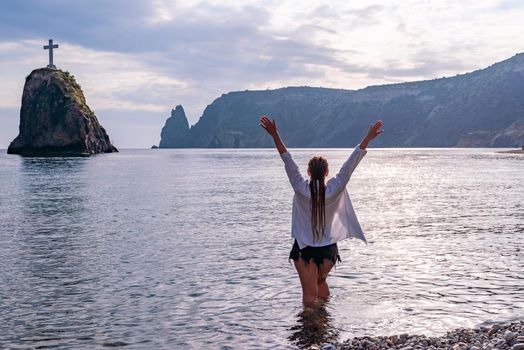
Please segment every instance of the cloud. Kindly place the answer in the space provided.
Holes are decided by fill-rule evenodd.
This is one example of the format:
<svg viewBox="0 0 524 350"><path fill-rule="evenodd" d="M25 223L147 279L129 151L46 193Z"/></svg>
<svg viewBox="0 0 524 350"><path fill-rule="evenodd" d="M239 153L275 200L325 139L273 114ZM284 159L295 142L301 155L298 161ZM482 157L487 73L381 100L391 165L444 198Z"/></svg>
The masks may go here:
<svg viewBox="0 0 524 350"><path fill-rule="evenodd" d="M362 8L358 8L352 9L347 12L352 19L351 26L357 26L375 24L380 23L381 19L381 15L386 9L386 7L382 5L374 4Z"/></svg>
<svg viewBox="0 0 524 350"><path fill-rule="evenodd" d="M135 124L139 115L149 126L146 136L136 137L136 130L129 127L129 140L121 140L127 145L140 138L142 147L158 141L158 134L173 105L183 104L191 124L196 122L206 106L223 93L254 88L276 88L289 85L306 85L345 88L360 88L370 85L452 75L479 68L511 56L524 48L513 39L524 36L524 30L520 23L524 10L514 1L489 0L480 3L470 0L459 2L448 0L437 1L399 0L385 3L371 0L335 3L325 1L267 0L248 3L232 1L202 1L76 0L8 0L0 2L0 108L19 109L24 78L34 68L45 65L47 55L41 47L51 37L60 45L55 57L56 65L74 73L83 88L90 106L104 119L122 118L122 126L132 119ZM6 139L0 139L0 146L6 145Z"/></svg>
<svg viewBox="0 0 524 350"><path fill-rule="evenodd" d="M111 109L131 109L153 110L157 111L168 106L164 95L172 91L189 90L189 84L181 80L165 75L163 71L143 63L144 58L139 55L134 55L92 50L66 42L61 42L58 49L54 50L55 62L61 69L71 71L76 77L87 96L89 102L100 108ZM3 89L0 98L6 104L11 107L19 105L23 79L32 69L46 65L47 55L42 49L42 40L25 40L17 43L4 43L0 45L0 57L9 56L10 60L0 60L1 71L0 76L3 80L14 83L11 88ZM35 67L35 57L39 57L39 64Z"/></svg>
<svg viewBox="0 0 524 350"><path fill-rule="evenodd" d="M516 9L521 9L524 7L524 3L520 0L503 0L496 4L495 9L497 10L506 11L510 11Z"/></svg>

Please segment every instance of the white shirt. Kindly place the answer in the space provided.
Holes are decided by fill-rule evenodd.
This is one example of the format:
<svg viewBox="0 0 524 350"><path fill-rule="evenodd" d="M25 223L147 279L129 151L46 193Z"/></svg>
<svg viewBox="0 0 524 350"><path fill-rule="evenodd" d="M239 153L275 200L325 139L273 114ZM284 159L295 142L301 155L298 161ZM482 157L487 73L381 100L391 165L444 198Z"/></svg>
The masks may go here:
<svg viewBox="0 0 524 350"><path fill-rule="evenodd" d="M292 225L291 236L296 239L300 249L309 246L317 247L329 245L350 237L358 238L367 243L353 208L346 186L354 170L367 151L361 149L358 144L349 157L342 166L338 174L326 183L325 200L325 227L324 236L318 241L314 241L312 230L309 181L303 178L297 165L292 158L289 152L282 153L281 157L284 162L286 171L290 182L295 192L293 200L292 213Z"/></svg>

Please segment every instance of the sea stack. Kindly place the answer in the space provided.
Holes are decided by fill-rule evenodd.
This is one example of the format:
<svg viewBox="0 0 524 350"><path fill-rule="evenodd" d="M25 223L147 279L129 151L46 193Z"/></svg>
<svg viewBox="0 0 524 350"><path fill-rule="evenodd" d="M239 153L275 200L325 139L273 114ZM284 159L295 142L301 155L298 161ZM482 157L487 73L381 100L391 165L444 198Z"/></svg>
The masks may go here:
<svg viewBox="0 0 524 350"><path fill-rule="evenodd" d="M165 125L162 129L161 134L161 139L159 144L159 148L182 148L188 146L189 134L189 124L184 111L183 107L181 105L177 105L173 111L172 109L171 116L166 121Z"/></svg>
<svg viewBox="0 0 524 350"><path fill-rule="evenodd" d="M105 130L98 121L95 115L87 105L82 91L72 75L65 71L49 68L41 68L33 71L26 79L23 92L20 118L19 135L10 143L7 153L28 156L82 156L102 153L119 152L112 144Z"/></svg>

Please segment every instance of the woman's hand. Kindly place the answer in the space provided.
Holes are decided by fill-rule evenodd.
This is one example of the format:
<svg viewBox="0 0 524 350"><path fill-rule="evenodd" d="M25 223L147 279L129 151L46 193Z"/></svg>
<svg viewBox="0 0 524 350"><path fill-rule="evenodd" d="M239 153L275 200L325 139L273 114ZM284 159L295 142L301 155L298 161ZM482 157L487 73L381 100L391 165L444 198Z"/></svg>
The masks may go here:
<svg viewBox="0 0 524 350"><path fill-rule="evenodd" d="M360 148L364 151L367 147L369 142L375 138L384 131L382 130L381 129L382 125L382 121L380 120L373 125L371 125L366 136L364 138L360 144Z"/></svg>
<svg viewBox="0 0 524 350"><path fill-rule="evenodd" d="M381 120L379 120L373 125L371 125L368 131L366 138L370 141L377 137L377 136L383 132L383 130L380 130L383 124Z"/></svg>
<svg viewBox="0 0 524 350"><path fill-rule="evenodd" d="M275 137L277 134L277 128L276 123L274 119L270 120L267 116L261 116L260 119L260 123L259 125L267 131L271 136Z"/></svg>
<svg viewBox="0 0 524 350"><path fill-rule="evenodd" d="M264 128L273 138L275 144L279 153L282 154L286 152L288 152L278 133L276 123L274 119L270 120L267 116L261 116L260 119L260 126Z"/></svg>

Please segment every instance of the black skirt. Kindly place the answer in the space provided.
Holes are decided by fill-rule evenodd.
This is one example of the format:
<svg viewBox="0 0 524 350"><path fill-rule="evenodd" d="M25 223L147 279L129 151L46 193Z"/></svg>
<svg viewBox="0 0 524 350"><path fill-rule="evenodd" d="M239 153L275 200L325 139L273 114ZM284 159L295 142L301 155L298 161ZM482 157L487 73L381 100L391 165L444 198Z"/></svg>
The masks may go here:
<svg viewBox="0 0 524 350"><path fill-rule="evenodd" d="M342 262L339 255L338 248L336 242L330 245L319 247L315 247L307 246L302 249L301 250L295 238L295 240L292 249L288 258L297 261L300 257L307 263L309 263L311 258L319 267L323 262L324 258L332 261L334 265L338 262Z"/></svg>

